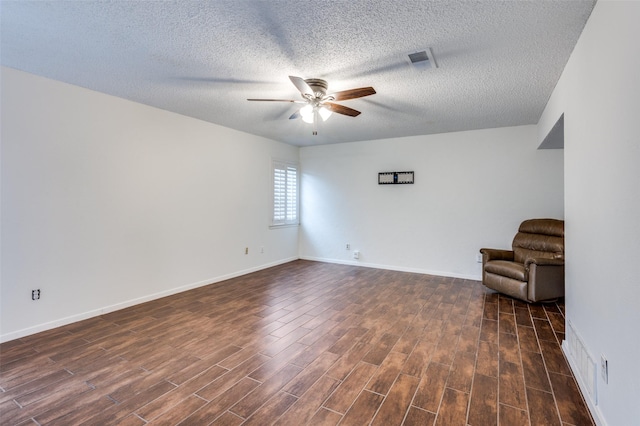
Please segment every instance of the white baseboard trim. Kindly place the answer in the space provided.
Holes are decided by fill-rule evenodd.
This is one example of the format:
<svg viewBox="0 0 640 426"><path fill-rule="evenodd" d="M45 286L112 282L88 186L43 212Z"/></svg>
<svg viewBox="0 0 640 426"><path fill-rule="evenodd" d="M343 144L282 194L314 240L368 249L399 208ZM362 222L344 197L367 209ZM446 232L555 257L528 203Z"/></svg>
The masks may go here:
<svg viewBox="0 0 640 426"><path fill-rule="evenodd" d="M567 340L563 340L561 346L563 353L564 353L585 401L590 412L597 426L607 426L607 424L595 401L589 396L588 387L583 378L579 373L579 369L578 364L571 351Z"/></svg>
<svg viewBox="0 0 640 426"><path fill-rule="evenodd" d="M424 274L437 276L457 278L481 281L482 279L481 275L470 275L444 271L436 271L418 268L401 267L399 266L369 263L358 261L342 260L338 259L322 258L310 256L301 256L298 258L305 260L315 261L329 263L340 264L373 268L405 272Z"/></svg>
<svg viewBox="0 0 640 426"><path fill-rule="evenodd" d="M298 257L292 257L274 262L257 266L243 270L171 289L145 296L125 301L112 305L73 315L1 335L0 336L0 343L6 342L55 328L123 309L139 304L169 296L193 289L230 279L293 261L298 259Z"/></svg>
<svg viewBox="0 0 640 426"><path fill-rule="evenodd" d="M466 275L450 272L436 271L417 268L412 268L363 262L305 256L288 258L205 280L137 298L59 319L0 335L0 343L5 342L34 334L119 310L150 301L233 278L293 261L299 259L329 263L340 264L414 273L481 281L481 276Z"/></svg>

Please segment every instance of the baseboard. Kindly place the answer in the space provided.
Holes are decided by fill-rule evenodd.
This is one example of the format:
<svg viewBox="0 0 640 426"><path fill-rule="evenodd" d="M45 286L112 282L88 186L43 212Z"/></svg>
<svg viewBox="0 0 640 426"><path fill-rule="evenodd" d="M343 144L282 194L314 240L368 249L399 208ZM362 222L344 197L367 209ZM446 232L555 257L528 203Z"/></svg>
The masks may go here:
<svg viewBox="0 0 640 426"><path fill-rule="evenodd" d="M16 331L0 335L0 343L5 342L27 336L98 316L171 295L234 278L293 261L299 259L329 263L340 264L405 272L474 280L481 280L481 276L477 276L430 270L418 268L411 268L357 261L352 261L304 256L293 257L239 271L186 285L108 306L103 307L82 313L29 327Z"/></svg>
<svg viewBox="0 0 640 426"><path fill-rule="evenodd" d="M298 258L305 260L315 261L328 263L349 265L388 270L423 274L446 277L465 279L480 281L482 280L481 275L470 275L444 271L437 271L418 268L401 267L399 266L370 263L358 261L353 261L337 259L323 258L308 256L301 256Z"/></svg>
<svg viewBox="0 0 640 426"><path fill-rule="evenodd" d="M292 257L274 262L257 266L232 273L178 287L149 295L133 299L74 315L29 327L16 331L0 335L0 343L2 343L45 331L112 312L150 301L158 299L219 282L245 275L265 269L287 263L298 259L298 257Z"/></svg>

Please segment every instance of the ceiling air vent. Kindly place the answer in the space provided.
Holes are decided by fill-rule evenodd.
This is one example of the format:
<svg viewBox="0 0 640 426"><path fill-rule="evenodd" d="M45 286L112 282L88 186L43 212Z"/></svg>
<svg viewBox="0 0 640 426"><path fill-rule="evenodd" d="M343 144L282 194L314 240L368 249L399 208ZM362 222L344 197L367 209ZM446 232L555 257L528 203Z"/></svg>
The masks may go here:
<svg viewBox="0 0 640 426"><path fill-rule="evenodd" d="M437 65L433 56L432 52L429 47L427 50L419 52L408 54L411 64L419 68L437 68Z"/></svg>

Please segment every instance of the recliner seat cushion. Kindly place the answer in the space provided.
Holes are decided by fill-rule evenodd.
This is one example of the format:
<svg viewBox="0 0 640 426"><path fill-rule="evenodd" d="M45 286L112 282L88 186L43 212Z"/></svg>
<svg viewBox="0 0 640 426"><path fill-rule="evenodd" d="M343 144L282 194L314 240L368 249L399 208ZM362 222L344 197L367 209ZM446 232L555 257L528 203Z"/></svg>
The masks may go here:
<svg viewBox="0 0 640 426"><path fill-rule="evenodd" d="M485 271L491 273L511 278L520 281L527 281L527 272L523 264L509 261L502 260L488 261L485 266Z"/></svg>

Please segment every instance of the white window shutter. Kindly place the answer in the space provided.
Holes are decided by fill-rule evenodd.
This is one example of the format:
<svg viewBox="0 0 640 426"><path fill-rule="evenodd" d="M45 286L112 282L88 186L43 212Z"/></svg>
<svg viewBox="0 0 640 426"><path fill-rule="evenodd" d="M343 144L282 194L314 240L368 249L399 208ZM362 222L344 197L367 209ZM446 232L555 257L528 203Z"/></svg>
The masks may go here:
<svg viewBox="0 0 640 426"><path fill-rule="evenodd" d="M298 213L299 209L298 204L298 165L274 160L272 169L273 181L273 196L272 200L273 204L271 223L272 226L285 225L298 225Z"/></svg>

